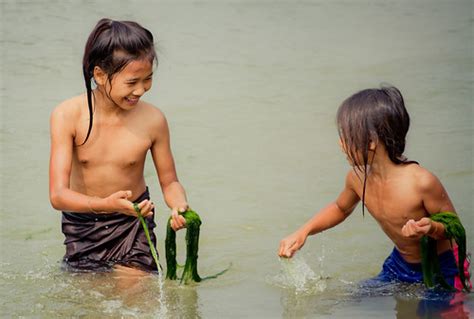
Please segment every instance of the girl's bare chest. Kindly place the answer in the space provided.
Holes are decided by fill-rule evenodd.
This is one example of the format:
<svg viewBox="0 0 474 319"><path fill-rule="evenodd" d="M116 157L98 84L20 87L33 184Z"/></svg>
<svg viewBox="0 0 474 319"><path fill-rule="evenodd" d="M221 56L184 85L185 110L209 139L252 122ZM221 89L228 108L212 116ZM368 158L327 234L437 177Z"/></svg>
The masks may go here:
<svg viewBox="0 0 474 319"><path fill-rule="evenodd" d="M110 165L128 167L144 162L147 152L150 148L152 143L151 139L145 134L139 130L132 130L125 127L116 127L112 128L106 127L100 127L94 131L94 133L84 145L75 147L74 155L76 162L82 166L91 166Z"/></svg>
<svg viewBox="0 0 474 319"><path fill-rule="evenodd" d="M410 219L418 219L424 216L425 212L421 196L417 192L415 186L410 184L392 182L394 183L368 183L366 187L365 199L364 200L367 208L376 220L382 223L390 223L403 224ZM360 193L362 199L362 187L356 192Z"/></svg>

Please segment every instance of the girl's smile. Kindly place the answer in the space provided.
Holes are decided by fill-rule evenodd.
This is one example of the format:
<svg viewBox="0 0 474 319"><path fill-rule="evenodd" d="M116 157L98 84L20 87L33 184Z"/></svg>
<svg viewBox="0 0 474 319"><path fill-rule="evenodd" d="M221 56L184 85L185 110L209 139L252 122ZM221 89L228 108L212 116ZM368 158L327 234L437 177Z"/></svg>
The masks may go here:
<svg viewBox="0 0 474 319"><path fill-rule="evenodd" d="M125 97L125 101L131 106L133 106L137 104L139 100L139 97L135 97L131 98Z"/></svg>

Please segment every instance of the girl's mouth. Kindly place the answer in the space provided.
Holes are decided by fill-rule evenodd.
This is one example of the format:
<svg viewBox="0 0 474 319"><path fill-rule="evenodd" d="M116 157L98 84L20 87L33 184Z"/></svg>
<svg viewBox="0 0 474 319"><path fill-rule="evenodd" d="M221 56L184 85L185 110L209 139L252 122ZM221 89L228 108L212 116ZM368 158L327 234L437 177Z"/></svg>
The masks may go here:
<svg viewBox="0 0 474 319"><path fill-rule="evenodd" d="M128 104L133 105L137 104L139 100L139 98L138 97L134 98L125 97L125 100Z"/></svg>

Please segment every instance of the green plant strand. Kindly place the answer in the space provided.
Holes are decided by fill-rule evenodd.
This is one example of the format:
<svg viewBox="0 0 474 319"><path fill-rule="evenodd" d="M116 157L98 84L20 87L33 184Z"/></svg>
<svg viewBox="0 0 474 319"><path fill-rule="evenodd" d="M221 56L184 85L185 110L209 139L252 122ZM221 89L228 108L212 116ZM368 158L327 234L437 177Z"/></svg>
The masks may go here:
<svg viewBox="0 0 474 319"><path fill-rule="evenodd" d="M464 264L466 257L466 239L465 230L457 215L451 212L444 212L429 216L433 221L443 223L445 230L445 237L450 240L454 239L458 247L458 252L459 256L458 265L459 275L464 288L466 291L470 291L466 281L464 270ZM438 284L443 288L452 291L456 291L456 289L448 284L445 280L441 272L438 258L436 240L428 236L423 236L421 239L421 252L422 262L423 280L425 285L430 288Z"/></svg>
<svg viewBox="0 0 474 319"><path fill-rule="evenodd" d="M200 277L197 270L198 249L201 220L198 214L194 211L188 209L187 211L181 214L185 218L187 231L186 234L186 259L181 278L178 278L177 273L177 268L183 268L183 266L177 264L176 259L176 233L171 226L171 216L168 220L167 227L167 231L165 243L167 270L166 278L173 280L179 279L181 283L187 284L192 281L199 282L204 280L216 278L229 270L231 266L231 264L227 268L212 276Z"/></svg>
<svg viewBox="0 0 474 319"><path fill-rule="evenodd" d="M180 283L188 284L190 281L199 282L202 280L197 271L197 267L198 251L201 220L198 214L192 210L188 210L182 214L186 221L186 226L187 230L186 235L186 260ZM176 272L178 266L176 260L176 233L171 226L171 218L170 216L167 226L167 233L165 242L165 246L167 267L167 273L166 278L174 280L178 278Z"/></svg>
<svg viewBox="0 0 474 319"><path fill-rule="evenodd" d="M141 213L140 209L136 203L133 203L133 205L134 209L137 214L139 220L144 230L146 238L148 242L152 256L157 266L157 269L161 269L161 267L159 263L158 256L155 248L151 240L149 233L148 227L144 218Z"/></svg>

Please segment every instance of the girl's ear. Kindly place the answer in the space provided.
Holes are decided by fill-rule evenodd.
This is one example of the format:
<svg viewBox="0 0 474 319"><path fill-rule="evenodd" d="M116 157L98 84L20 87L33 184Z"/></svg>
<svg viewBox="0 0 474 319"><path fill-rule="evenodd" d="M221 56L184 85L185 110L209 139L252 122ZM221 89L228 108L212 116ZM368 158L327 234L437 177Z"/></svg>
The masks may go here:
<svg viewBox="0 0 474 319"><path fill-rule="evenodd" d="M95 65L93 72L93 77L96 84L99 85L103 86L106 84L107 76L107 75L100 67L96 66Z"/></svg>
<svg viewBox="0 0 474 319"><path fill-rule="evenodd" d="M375 151L376 148L378 143L378 139L373 140L372 138L369 143L369 151Z"/></svg>

